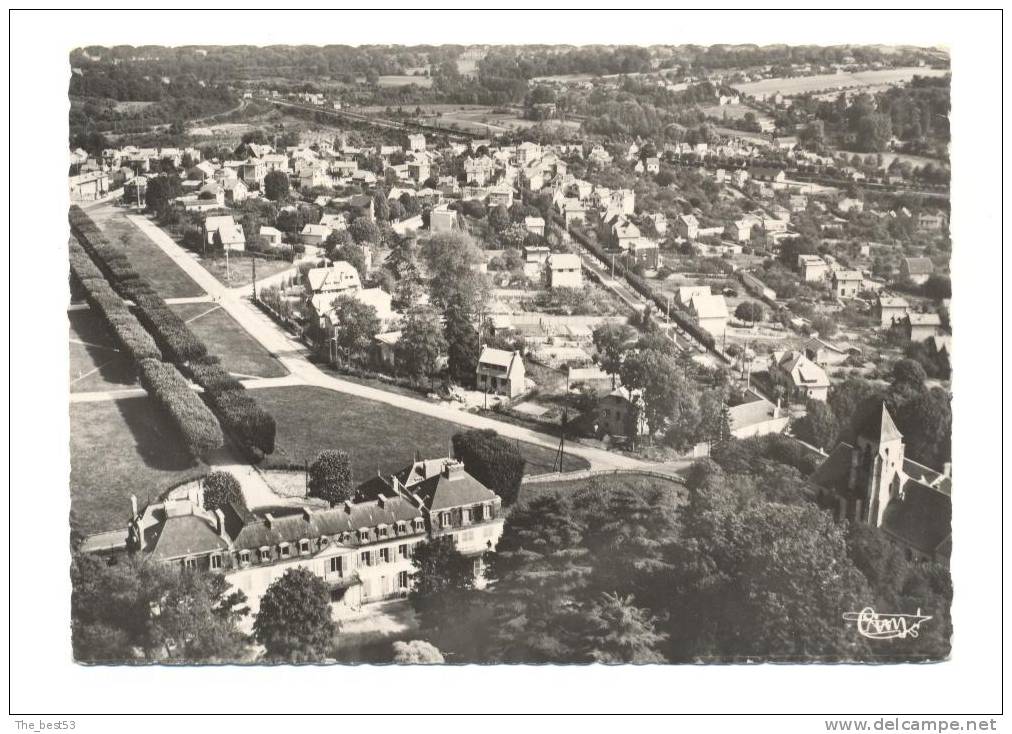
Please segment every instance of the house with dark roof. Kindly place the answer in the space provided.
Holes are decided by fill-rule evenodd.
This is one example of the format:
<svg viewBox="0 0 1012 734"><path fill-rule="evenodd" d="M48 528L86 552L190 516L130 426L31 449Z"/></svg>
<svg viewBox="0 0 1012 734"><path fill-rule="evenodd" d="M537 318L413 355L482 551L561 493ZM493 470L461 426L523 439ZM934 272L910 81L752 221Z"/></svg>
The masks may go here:
<svg viewBox="0 0 1012 734"><path fill-rule="evenodd" d="M879 528L893 541L904 548L909 559L947 562L951 551L951 479L949 465L940 473L906 457L903 436L895 424L884 402L879 402L857 423L854 444L841 442L825 459L810 480L818 487L823 503L834 507L838 518L867 523Z"/></svg>
<svg viewBox="0 0 1012 734"><path fill-rule="evenodd" d="M770 368L772 372L779 372L786 380L790 386L791 397L803 400L815 400L825 402L828 397L830 382L825 370L806 356L803 352L797 351L773 352Z"/></svg>
<svg viewBox="0 0 1012 734"><path fill-rule="evenodd" d="M924 284L934 272L934 267L930 258L924 257L903 258L900 265L900 274L902 278L910 281L918 285Z"/></svg>
<svg viewBox="0 0 1012 734"><path fill-rule="evenodd" d="M231 501L212 511L204 508L202 486L195 482L138 512L136 498L132 498L132 517L125 531L112 531L85 538L81 551L106 555L141 553L150 559L187 571L223 573L232 586L246 594L254 614L267 587L291 568L304 567L323 579L331 591L331 600L350 610L371 602L405 596L410 588L414 548L425 539L451 535L459 551L476 558L476 571L481 571L481 554L496 547L504 522L500 498L466 471L462 462L449 458L418 460L388 478L380 475L358 486L354 500L331 507L300 506L282 507L269 512L251 512L240 502Z"/></svg>

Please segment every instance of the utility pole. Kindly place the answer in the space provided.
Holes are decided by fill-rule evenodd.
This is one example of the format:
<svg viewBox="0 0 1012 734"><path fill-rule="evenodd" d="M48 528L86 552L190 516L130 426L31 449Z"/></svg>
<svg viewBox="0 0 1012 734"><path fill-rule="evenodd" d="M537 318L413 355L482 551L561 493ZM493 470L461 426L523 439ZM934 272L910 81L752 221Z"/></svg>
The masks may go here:
<svg viewBox="0 0 1012 734"><path fill-rule="evenodd" d="M251 259L252 259L252 296L254 303L257 299L256 280L256 259L254 254Z"/></svg>
<svg viewBox="0 0 1012 734"><path fill-rule="evenodd" d="M615 268L615 253L611 253L611 279L614 280L615 274L614 272Z"/></svg>

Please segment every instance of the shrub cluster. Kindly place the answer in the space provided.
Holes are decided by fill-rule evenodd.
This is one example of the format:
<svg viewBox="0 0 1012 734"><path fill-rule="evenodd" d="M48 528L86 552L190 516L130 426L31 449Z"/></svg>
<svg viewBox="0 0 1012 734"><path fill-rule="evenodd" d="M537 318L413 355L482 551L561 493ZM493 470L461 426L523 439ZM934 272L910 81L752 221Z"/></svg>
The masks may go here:
<svg viewBox="0 0 1012 734"><path fill-rule="evenodd" d="M199 458L224 445L224 437L217 419L174 365L154 359L143 359L139 364L141 382L147 392L169 415L179 430L191 455Z"/></svg>

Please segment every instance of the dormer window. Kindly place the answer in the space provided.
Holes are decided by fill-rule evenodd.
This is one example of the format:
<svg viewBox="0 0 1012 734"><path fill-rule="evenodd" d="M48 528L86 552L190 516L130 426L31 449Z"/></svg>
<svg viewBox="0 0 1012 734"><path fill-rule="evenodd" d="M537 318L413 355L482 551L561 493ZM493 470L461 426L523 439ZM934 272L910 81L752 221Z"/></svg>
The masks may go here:
<svg viewBox="0 0 1012 734"><path fill-rule="evenodd" d="M359 540L362 542L368 542L369 538L369 529L360 529L359 532Z"/></svg>
<svg viewBox="0 0 1012 734"><path fill-rule="evenodd" d="M398 521L396 528L398 534L403 533L407 531L407 523L403 521Z"/></svg>
<svg viewBox="0 0 1012 734"><path fill-rule="evenodd" d="M425 526L423 518L416 518L414 521L414 529L419 532L424 531Z"/></svg>
<svg viewBox="0 0 1012 734"><path fill-rule="evenodd" d="M486 504L482 506L481 510L483 519L487 520L491 519L492 515L492 509L491 505Z"/></svg>
<svg viewBox="0 0 1012 734"><path fill-rule="evenodd" d="M283 558L288 558L291 554L291 549L290 544L286 543L282 543L279 547L280 547L280 556Z"/></svg>
<svg viewBox="0 0 1012 734"><path fill-rule="evenodd" d="M271 559L271 555L269 547L261 547L259 550L259 557L261 562L269 562Z"/></svg>
<svg viewBox="0 0 1012 734"><path fill-rule="evenodd" d="M452 516L450 512L442 512L441 515L441 527L447 528L452 526Z"/></svg>
<svg viewBox="0 0 1012 734"><path fill-rule="evenodd" d="M388 527L384 525L377 528L377 532L379 537L384 537L384 538L388 536Z"/></svg>
<svg viewBox="0 0 1012 734"><path fill-rule="evenodd" d="M244 564L248 564L251 559L251 555L248 550L244 550L240 552L239 557L240 563Z"/></svg>
<svg viewBox="0 0 1012 734"><path fill-rule="evenodd" d="M300 554L308 554L310 551L310 541L307 539L301 539L299 542L299 550Z"/></svg>
<svg viewBox="0 0 1012 734"><path fill-rule="evenodd" d="M184 560L184 568L187 570L196 570L197 566L197 562L195 558L188 558Z"/></svg>
<svg viewBox="0 0 1012 734"><path fill-rule="evenodd" d="M321 536L320 541L319 540L321 548L322 547L327 547L329 544L329 538L326 536Z"/></svg>

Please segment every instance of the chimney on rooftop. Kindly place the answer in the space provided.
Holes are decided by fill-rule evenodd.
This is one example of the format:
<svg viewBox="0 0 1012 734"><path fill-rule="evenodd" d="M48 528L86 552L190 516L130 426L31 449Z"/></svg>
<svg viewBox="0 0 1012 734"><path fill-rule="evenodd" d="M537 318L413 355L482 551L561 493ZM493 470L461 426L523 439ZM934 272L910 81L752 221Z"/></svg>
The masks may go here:
<svg viewBox="0 0 1012 734"><path fill-rule="evenodd" d="M383 508L385 507L386 497L381 491L378 495L377 502L378 507Z"/></svg>

